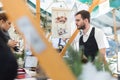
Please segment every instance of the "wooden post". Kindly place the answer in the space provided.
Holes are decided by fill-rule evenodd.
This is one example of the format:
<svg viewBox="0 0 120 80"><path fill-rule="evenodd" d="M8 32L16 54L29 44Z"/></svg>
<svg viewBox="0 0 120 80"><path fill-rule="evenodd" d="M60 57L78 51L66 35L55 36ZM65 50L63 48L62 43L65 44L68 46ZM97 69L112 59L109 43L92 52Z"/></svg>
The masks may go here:
<svg viewBox="0 0 120 80"><path fill-rule="evenodd" d="M100 0L93 0L93 2L89 8L89 12L93 12L91 11L99 4Z"/></svg>
<svg viewBox="0 0 120 80"><path fill-rule="evenodd" d="M112 10L113 14L113 21L114 27L113 25L114 33L114 37L115 41L119 42L118 41L117 34L116 21L115 13L115 9Z"/></svg>
<svg viewBox="0 0 120 80"><path fill-rule="evenodd" d="M65 52L66 52L67 48L73 41L79 32L79 30L76 30L71 37L66 45L63 49L60 54L61 57L64 56ZM92 4L89 9L89 12L93 12L91 11L99 4L99 0L94 0Z"/></svg>
<svg viewBox="0 0 120 80"><path fill-rule="evenodd" d="M76 30L73 34L70 39L66 45L62 50L60 54L61 57L64 56L68 46L70 45L75 38L79 32L79 30Z"/></svg>
<svg viewBox="0 0 120 80"><path fill-rule="evenodd" d="M40 24L40 0L36 0L36 18L39 24Z"/></svg>
<svg viewBox="0 0 120 80"><path fill-rule="evenodd" d="M39 63L49 77L54 80L77 80L70 70L69 69L62 59L58 54L56 50L53 49L51 45L45 37L44 33L41 28L39 23L34 19L32 14L29 10L25 5L23 1L21 0L1 0L1 2L2 2L4 6L3 5L3 9L5 9L8 16L11 21L18 26L18 29L22 31L24 34L27 41L30 42L32 49L33 55L34 55L38 58L39 62ZM31 35L31 39L30 37Z"/></svg>
<svg viewBox="0 0 120 80"><path fill-rule="evenodd" d="M49 40L50 37L52 33L51 31L48 35L47 39Z"/></svg>

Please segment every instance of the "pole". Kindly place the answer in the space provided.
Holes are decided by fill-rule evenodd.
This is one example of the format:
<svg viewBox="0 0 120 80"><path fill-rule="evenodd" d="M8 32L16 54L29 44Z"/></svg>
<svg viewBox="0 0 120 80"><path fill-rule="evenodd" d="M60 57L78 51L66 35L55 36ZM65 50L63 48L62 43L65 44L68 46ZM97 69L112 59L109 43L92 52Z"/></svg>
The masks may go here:
<svg viewBox="0 0 120 80"><path fill-rule="evenodd" d="M40 0L36 0L36 18L38 22L39 24L40 22Z"/></svg>
<svg viewBox="0 0 120 80"><path fill-rule="evenodd" d="M117 36L117 32L116 23L115 10L115 9L112 10L113 14L113 21L114 27L113 25L114 33L114 37L115 41L119 42L118 41Z"/></svg>
<svg viewBox="0 0 120 80"><path fill-rule="evenodd" d="M29 42L31 44L31 48L33 55L34 55L38 58L39 62L39 63L49 77L54 80L76 80L75 76L72 73L64 62L62 58L58 55L57 51L53 49L51 45L45 37L44 32L40 26L40 25L34 18L32 14L29 10L25 5L25 3L21 0L1 0L1 2L2 2L4 6L3 5L3 9L5 9L10 20L16 25L17 25L18 29L22 32L23 32L27 42ZM18 3L20 4L17 4ZM66 74L63 74L64 73Z"/></svg>

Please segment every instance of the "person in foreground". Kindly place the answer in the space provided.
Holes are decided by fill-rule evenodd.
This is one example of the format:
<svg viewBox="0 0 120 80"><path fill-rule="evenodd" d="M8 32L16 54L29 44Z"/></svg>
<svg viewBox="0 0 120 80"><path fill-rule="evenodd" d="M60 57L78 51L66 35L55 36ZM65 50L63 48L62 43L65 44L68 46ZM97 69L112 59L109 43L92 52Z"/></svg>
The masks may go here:
<svg viewBox="0 0 120 80"><path fill-rule="evenodd" d="M10 22L9 22L7 17L5 13L0 13L0 80L14 80L16 78L17 74L18 65L16 59L13 54L11 50L9 45L14 46L11 42L9 44L7 37L8 36L3 33L8 30L10 27Z"/></svg>
<svg viewBox="0 0 120 80"><path fill-rule="evenodd" d="M108 42L105 35L103 31L99 29L94 26L90 25L90 14L89 12L85 10L82 10L78 12L75 14L75 20L77 28L77 29L81 31L80 34L79 42L79 46L80 48L82 47L83 52L84 56L83 58L87 60L84 62L87 62L90 57L91 62L94 62L95 58L96 57L98 52L100 53L99 56L101 60L102 60L105 65L106 63L106 48L110 47L109 46Z"/></svg>

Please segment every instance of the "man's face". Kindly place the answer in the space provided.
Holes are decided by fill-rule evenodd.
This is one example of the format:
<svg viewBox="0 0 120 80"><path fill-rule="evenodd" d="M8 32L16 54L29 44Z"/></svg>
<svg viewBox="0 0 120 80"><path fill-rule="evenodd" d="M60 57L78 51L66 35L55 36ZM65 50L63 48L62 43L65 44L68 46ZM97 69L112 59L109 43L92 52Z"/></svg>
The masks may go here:
<svg viewBox="0 0 120 80"><path fill-rule="evenodd" d="M2 21L1 27L4 31L8 31L11 26L11 22L9 21Z"/></svg>
<svg viewBox="0 0 120 80"><path fill-rule="evenodd" d="M75 16L75 20L76 24L78 30L82 29L83 31L85 29L85 25L84 21L81 16L80 14L79 14Z"/></svg>

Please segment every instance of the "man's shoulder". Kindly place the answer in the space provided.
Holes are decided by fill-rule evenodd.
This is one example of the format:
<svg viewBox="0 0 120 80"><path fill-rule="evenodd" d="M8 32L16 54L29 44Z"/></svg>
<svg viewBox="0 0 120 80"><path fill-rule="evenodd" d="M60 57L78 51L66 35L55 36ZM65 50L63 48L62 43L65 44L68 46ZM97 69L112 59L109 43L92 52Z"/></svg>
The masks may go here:
<svg viewBox="0 0 120 80"><path fill-rule="evenodd" d="M98 32L103 33L102 29L97 27L93 27L95 28L95 32L100 33Z"/></svg>
<svg viewBox="0 0 120 80"><path fill-rule="evenodd" d="M101 31L101 29L93 25L90 25L92 29L93 27L95 30L96 31Z"/></svg>
<svg viewBox="0 0 120 80"><path fill-rule="evenodd" d="M101 31L103 30L97 27L95 27L95 35L96 37L100 37L101 35L101 37L105 35L103 31Z"/></svg>

